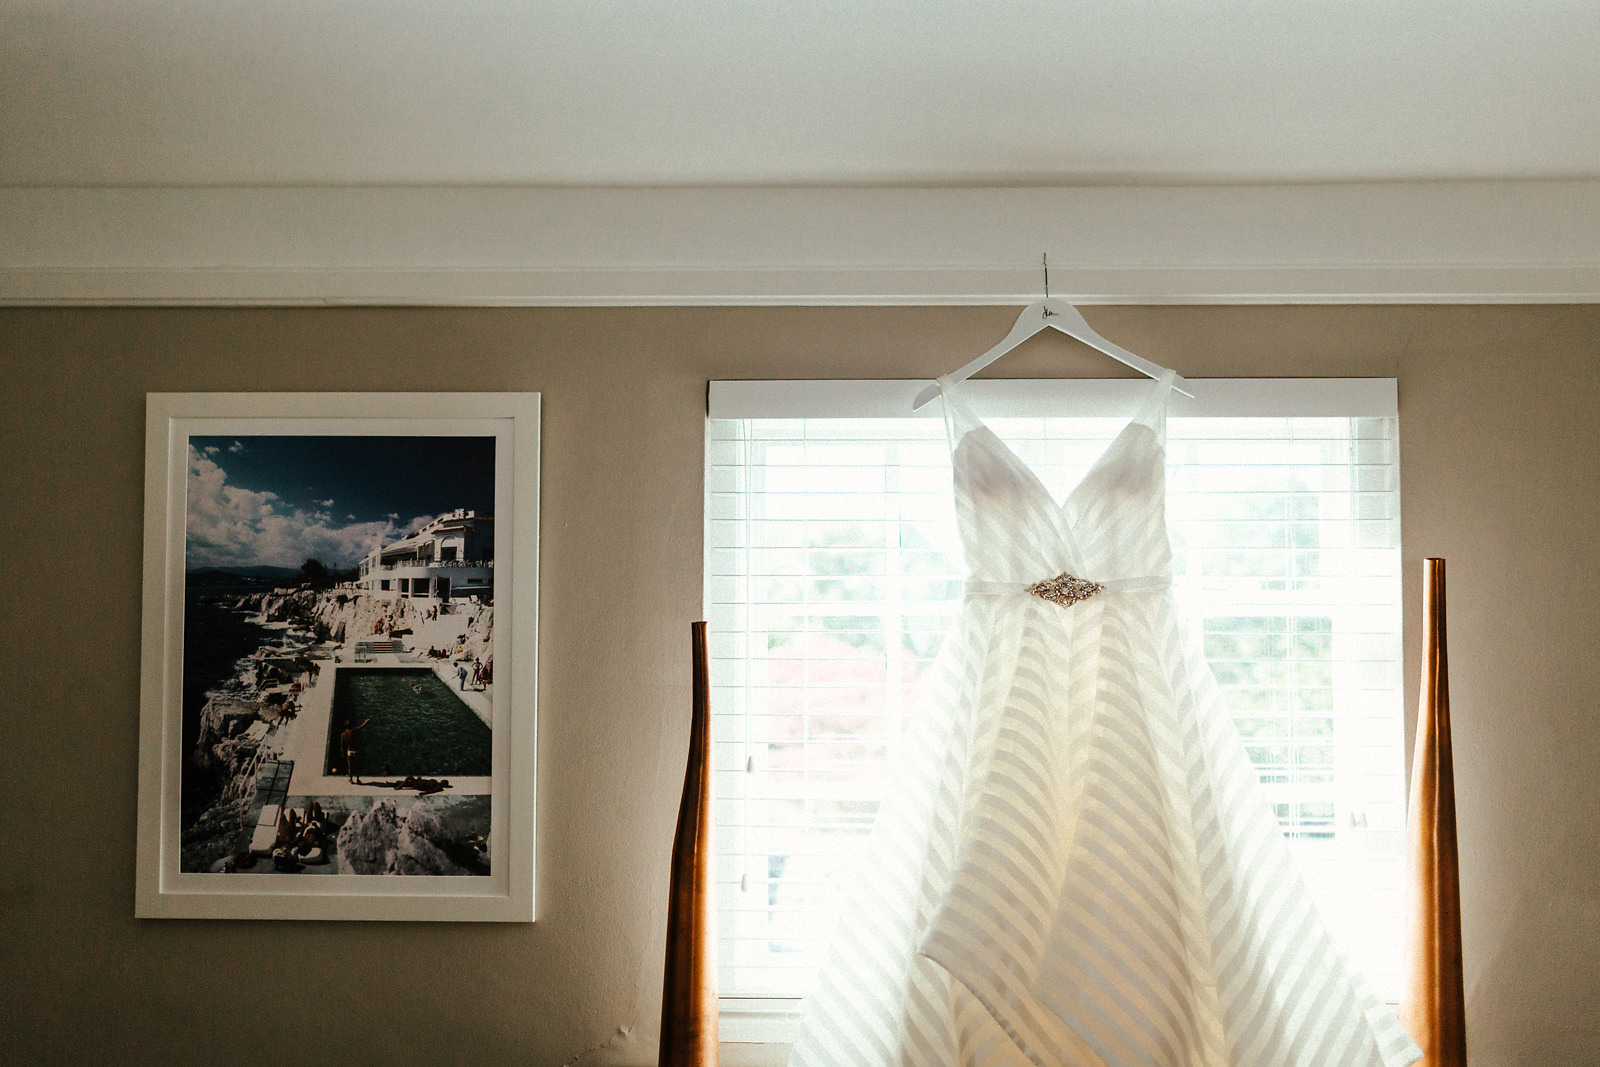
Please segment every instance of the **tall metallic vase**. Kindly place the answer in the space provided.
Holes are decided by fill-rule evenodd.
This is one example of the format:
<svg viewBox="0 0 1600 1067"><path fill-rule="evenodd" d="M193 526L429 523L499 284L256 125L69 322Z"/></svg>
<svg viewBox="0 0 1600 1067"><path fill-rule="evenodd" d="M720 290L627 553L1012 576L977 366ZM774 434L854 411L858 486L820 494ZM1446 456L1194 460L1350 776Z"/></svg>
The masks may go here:
<svg viewBox="0 0 1600 1067"><path fill-rule="evenodd" d="M706 622L692 623L693 710L687 770L672 855L659 1064L663 1067L715 1067L719 1062L715 945L712 831L713 826L709 678Z"/></svg>
<svg viewBox="0 0 1600 1067"><path fill-rule="evenodd" d="M1467 1061L1464 983L1460 913L1460 886L1447 670L1445 560L1437 558L1424 559L1424 644L1420 699L1408 814L1409 880L1408 980L1401 1006L1401 1021L1424 1052L1423 1067L1465 1067Z"/></svg>

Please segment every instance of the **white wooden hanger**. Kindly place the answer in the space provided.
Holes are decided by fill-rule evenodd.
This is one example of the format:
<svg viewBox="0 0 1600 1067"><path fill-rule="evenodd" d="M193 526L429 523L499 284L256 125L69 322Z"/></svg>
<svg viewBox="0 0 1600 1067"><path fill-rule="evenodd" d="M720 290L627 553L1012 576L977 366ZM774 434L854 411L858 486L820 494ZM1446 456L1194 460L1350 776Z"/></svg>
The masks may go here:
<svg viewBox="0 0 1600 1067"><path fill-rule="evenodd" d="M1158 378L1167 372L1165 368L1126 350L1105 339L1090 327L1074 306L1061 300L1052 300L1048 295L1048 270L1046 261L1046 298L1028 305L1010 331L1000 343L969 363L939 380L951 384L965 381L1029 338L1047 328L1058 330L1106 354L1152 378ZM914 400L912 411L918 410L939 395L940 385L936 382L922 390ZM1175 377L1173 388L1182 395L1193 398L1194 394L1187 388L1187 382L1181 377Z"/></svg>

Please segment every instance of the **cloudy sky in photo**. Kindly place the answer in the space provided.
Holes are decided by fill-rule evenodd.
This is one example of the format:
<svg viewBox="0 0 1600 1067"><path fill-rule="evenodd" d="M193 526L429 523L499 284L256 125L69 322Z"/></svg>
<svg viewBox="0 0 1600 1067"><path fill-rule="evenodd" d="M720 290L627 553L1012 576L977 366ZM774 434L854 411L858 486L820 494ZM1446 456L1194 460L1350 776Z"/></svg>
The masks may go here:
<svg viewBox="0 0 1600 1067"><path fill-rule="evenodd" d="M331 570L349 569L376 544L393 542L444 512L462 508L493 515L493 437L414 437L190 436L188 456L186 569L274 566L296 568L314 557Z"/></svg>

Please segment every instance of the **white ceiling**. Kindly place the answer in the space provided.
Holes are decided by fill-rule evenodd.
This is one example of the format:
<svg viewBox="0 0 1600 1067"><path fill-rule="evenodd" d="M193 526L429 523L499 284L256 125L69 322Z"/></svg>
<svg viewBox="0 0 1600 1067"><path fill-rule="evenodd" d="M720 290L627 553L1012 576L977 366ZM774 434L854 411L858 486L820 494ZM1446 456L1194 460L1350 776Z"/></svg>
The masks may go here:
<svg viewBox="0 0 1600 1067"><path fill-rule="evenodd" d="M0 5L0 185L408 184L629 185L716 184L1116 184L1600 177L1600 5L1591 0L831 0L273 0L4 0Z"/></svg>

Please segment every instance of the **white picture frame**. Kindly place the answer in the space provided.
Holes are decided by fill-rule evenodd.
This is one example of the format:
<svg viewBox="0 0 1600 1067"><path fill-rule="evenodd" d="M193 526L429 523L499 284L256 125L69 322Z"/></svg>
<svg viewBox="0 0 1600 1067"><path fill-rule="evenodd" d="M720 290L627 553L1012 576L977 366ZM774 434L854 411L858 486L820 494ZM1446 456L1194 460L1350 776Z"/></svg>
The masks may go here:
<svg viewBox="0 0 1600 1067"><path fill-rule="evenodd" d="M540 397L535 393L151 393L147 408L141 703L135 911L140 918L533 921L534 896ZM421 700L442 709L443 721L410 707ZM444 719L466 739L444 743ZM474 497L475 507L451 503L451 492ZM307 546L338 556L323 564Z"/></svg>

